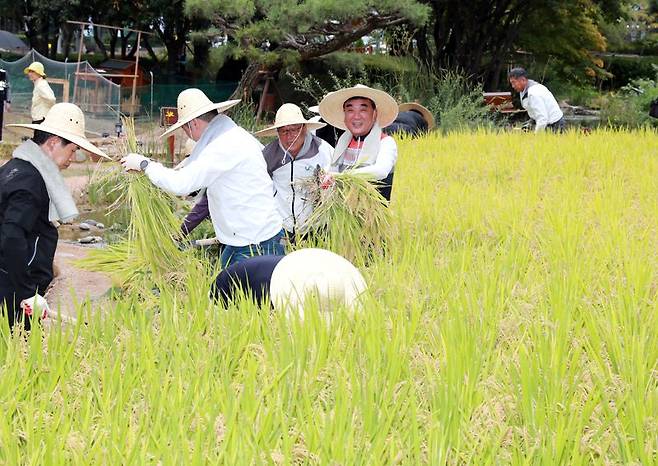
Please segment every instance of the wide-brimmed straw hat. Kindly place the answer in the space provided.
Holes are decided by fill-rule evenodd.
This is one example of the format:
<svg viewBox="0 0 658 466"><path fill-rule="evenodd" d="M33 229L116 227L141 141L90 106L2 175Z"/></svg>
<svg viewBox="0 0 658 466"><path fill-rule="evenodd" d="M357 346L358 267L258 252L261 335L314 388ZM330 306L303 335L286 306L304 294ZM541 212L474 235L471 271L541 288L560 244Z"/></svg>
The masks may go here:
<svg viewBox="0 0 658 466"><path fill-rule="evenodd" d="M41 131L61 137L77 145L82 149L102 157L109 158L104 152L89 142L85 136L85 119L82 110L75 104L62 102L54 104L47 113L43 122L39 124L11 124L6 126L26 128Z"/></svg>
<svg viewBox="0 0 658 466"><path fill-rule="evenodd" d="M160 137L163 137L168 135L192 120L210 111L215 110L220 113L225 111L239 103L241 100L231 100L217 103L213 103L200 89L194 88L183 90L179 95L177 101L178 119L176 123L167 129Z"/></svg>
<svg viewBox="0 0 658 466"><path fill-rule="evenodd" d="M286 126L304 124L310 132L326 126L326 124L304 119L301 109L297 105L290 103L285 103L277 110L274 125L254 133L257 136L273 136L277 135L277 129Z"/></svg>
<svg viewBox="0 0 658 466"><path fill-rule="evenodd" d="M270 298L275 309L284 311L288 313L297 313L303 318L305 298L312 296L319 299L319 305L322 310L328 311L331 304L342 305L349 309L355 309L359 304L359 297L367 288L366 282L357 268L345 258L330 251L322 249L310 248L295 251L287 255L277 264L272 275L270 283Z"/></svg>
<svg viewBox="0 0 658 466"><path fill-rule="evenodd" d="M32 62L29 66L24 69L24 74L28 74L31 70L32 71L41 76L45 78L47 76L46 75L43 64L39 62Z"/></svg>
<svg viewBox="0 0 658 466"><path fill-rule="evenodd" d="M435 119L431 111L422 105L416 102L407 102L399 105L399 112L411 111L415 111L421 114L423 118L428 124L428 130L435 128Z"/></svg>
<svg viewBox="0 0 658 466"><path fill-rule="evenodd" d="M398 106L396 102L388 93L362 85L356 85L356 86L339 90L328 94L323 98L319 105L319 110L320 114L325 121L334 127L345 130L347 129L344 122L344 113L343 106L346 101L352 98L359 97L363 97L372 100L375 104L377 112L377 121L380 127L383 128L391 124L395 119L398 113Z"/></svg>

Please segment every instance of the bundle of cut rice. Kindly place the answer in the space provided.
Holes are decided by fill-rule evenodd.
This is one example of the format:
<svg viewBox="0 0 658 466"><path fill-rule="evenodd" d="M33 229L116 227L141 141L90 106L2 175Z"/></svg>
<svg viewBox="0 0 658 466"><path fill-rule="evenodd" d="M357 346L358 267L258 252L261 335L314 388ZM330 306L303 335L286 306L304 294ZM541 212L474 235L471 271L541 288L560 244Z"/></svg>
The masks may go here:
<svg viewBox="0 0 658 466"><path fill-rule="evenodd" d="M390 230L390 210L387 202L380 194L371 178L348 171L333 174L333 183L327 188L320 181L324 174L317 170L315 176L299 181L298 186L307 193L314 207L313 211L307 221L308 231L315 232L303 247L313 245L329 249L354 262L382 252Z"/></svg>
<svg viewBox="0 0 658 466"><path fill-rule="evenodd" d="M178 246L180 223L174 212L175 198L152 184L147 177L140 173L119 176L116 188L120 194L110 209L117 208L121 205L126 205L130 213L130 220L127 237L124 241L106 248L92 251L78 264L88 269L107 273L112 276L117 285L130 289L139 289L182 284L185 279L184 273L194 267L195 260L192 254L181 250ZM137 146L133 118L124 118L124 125L127 135L126 142L119 149L119 153L137 152Z"/></svg>

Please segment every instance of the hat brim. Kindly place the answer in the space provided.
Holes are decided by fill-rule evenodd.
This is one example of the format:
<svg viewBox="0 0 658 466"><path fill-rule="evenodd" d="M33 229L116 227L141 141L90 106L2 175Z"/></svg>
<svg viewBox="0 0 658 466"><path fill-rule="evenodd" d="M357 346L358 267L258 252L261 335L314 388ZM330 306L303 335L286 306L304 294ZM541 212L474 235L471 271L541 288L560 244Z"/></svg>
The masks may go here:
<svg viewBox="0 0 658 466"><path fill-rule="evenodd" d="M254 136L261 137L276 136L278 135L277 130L282 127L287 126L299 124L305 124L307 131L313 131L325 127L326 123L315 122L304 120L305 121L293 122L288 122L284 124L274 125L254 133Z"/></svg>
<svg viewBox="0 0 658 466"><path fill-rule="evenodd" d="M352 98L359 97L364 97L370 99L375 103L377 114L377 122L382 129L392 123L398 115L398 106L396 101L387 92L363 86L365 87L355 87L343 89L327 94L322 100L319 105L319 112L323 119L329 124L335 127L343 130L347 130L344 121L344 113L343 106L346 101Z"/></svg>
<svg viewBox="0 0 658 466"><path fill-rule="evenodd" d="M407 102L399 105L399 112L416 111L421 114L428 125L428 130L434 129L435 125L435 119L432 113L427 108L420 104L415 102Z"/></svg>
<svg viewBox="0 0 658 466"><path fill-rule="evenodd" d="M24 74L28 75L27 74L31 71L34 72L43 78L45 78L48 76L44 73L40 73L39 71L29 68L31 67L26 67L24 70Z"/></svg>
<svg viewBox="0 0 658 466"><path fill-rule="evenodd" d="M169 135L190 121L204 114L213 110L217 110L219 114L222 113L241 102L239 98L236 100L232 100L216 103L202 107L187 115L184 119L180 119L173 125L166 130L160 137L161 138Z"/></svg>
<svg viewBox="0 0 658 466"><path fill-rule="evenodd" d="M38 130L61 137L77 145L82 149L91 153L107 159L112 160L107 154L95 146L86 139L75 134L56 128L45 126L42 124L10 124L6 127L15 127Z"/></svg>

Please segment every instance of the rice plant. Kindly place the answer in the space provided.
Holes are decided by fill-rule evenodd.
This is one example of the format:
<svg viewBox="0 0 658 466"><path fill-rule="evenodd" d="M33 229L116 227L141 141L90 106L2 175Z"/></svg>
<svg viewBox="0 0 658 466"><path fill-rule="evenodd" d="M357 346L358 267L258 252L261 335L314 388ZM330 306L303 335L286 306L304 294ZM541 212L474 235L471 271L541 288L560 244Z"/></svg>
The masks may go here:
<svg viewBox="0 0 658 466"><path fill-rule="evenodd" d="M74 326L58 324L46 331L38 327L27 337L9 334L6 324L0 326L0 356L3 362L0 389L0 463L11 464L513 464L656 464L658 460L658 292L656 271L658 267L658 139L653 131L600 131L588 135L572 132L562 136L476 132L400 141L385 254L374 254L362 270L370 287L362 313L353 314L337 310L329 323L316 309L306 309L303 321L240 300L223 310L208 300L207 287L189 264L180 269L180 287L163 287L158 297L143 301L136 292L127 292L103 310L82 302L77 314L87 317Z"/></svg>

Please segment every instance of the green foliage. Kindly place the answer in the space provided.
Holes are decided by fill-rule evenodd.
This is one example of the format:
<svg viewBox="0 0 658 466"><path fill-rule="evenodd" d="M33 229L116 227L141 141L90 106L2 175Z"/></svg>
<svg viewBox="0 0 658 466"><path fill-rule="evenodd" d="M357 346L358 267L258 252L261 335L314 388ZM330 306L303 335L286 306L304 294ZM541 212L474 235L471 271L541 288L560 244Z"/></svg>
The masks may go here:
<svg viewBox="0 0 658 466"><path fill-rule="evenodd" d="M634 80L643 79L652 79L655 75L653 64L658 63L658 56L628 57L613 57L604 58L607 63L606 68L613 76L608 84L610 88L615 89L625 85Z"/></svg>
<svg viewBox="0 0 658 466"><path fill-rule="evenodd" d="M658 97L658 66L653 65L655 80L646 79L634 80L627 85L622 87L619 92L604 96L600 98L601 115L602 121L612 126L630 128L635 128L643 126L649 126L658 127L658 120L649 116L649 110L650 102Z"/></svg>

